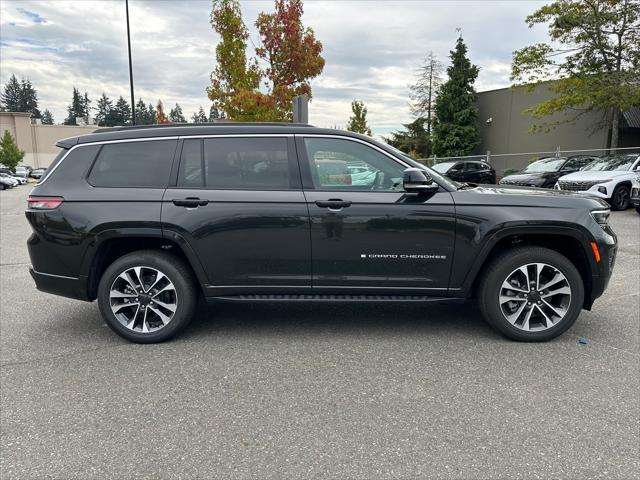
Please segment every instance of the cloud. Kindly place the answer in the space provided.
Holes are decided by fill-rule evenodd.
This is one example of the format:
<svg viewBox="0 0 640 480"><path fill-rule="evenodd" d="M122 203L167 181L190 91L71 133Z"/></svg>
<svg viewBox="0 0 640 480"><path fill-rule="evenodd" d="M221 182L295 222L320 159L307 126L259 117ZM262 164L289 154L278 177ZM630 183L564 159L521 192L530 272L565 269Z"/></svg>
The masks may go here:
<svg viewBox="0 0 640 480"><path fill-rule="evenodd" d="M411 121L408 104L408 87L424 57L432 50L445 65L460 28L468 46L470 59L481 68L476 87L480 90L507 86L512 51L544 38L544 30L527 28L523 18L543 3L539 1L500 2L496 1L473 1L459 2L307 1L303 21L313 28L318 39L323 42L326 65L323 74L312 82L314 99L310 107L310 122L322 126L345 125L350 114L350 102L356 98L365 101L374 133L385 134ZM50 108L57 122L64 119L74 85L95 100L104 92L111 97L129 97L129 84L124 1L23 1L3 0L0 9L2 67L0 81L4 84L11 74L31 79L38 91L41 109ZM180 2L129 0L136 97L155 104L160 98L168 108L180 102L186 115L209 105L205 90L215 63L215 47L219 39L209 24L210 0L184 0ZM259 12L273 10L273 1L242 2L243 15L254 44L258 44L258 34L253 24Z"/></svg>
<svg viewBox="0 0 640 480"><path fill-rule="evenodd" d="M37 13L27 10L23 8L17 8L16 10L20 13L31 19L33 23L38 24L46 23L46 19Z"/></svg>

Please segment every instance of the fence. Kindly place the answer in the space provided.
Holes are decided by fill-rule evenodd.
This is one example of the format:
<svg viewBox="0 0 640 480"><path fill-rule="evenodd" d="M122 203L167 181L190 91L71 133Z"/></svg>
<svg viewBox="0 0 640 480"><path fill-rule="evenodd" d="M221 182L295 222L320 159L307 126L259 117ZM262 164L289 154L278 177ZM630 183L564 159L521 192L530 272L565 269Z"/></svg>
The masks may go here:
<svg viewBox="0 0 640 480"><path fill-rule="evenodd" d="M571 150L561 150L559 146L555 151L528 152L524 153L492 154L489 150L486 154L455 157L431 157L418 160L428 166L447 161L470 160L479 160L488 162L496 171L498 179L512 172L521 170L533 161L547 157L567 157L577 155L588 155L601 156L611 153L611 149L593 149ZM628 147L616 149L616 153L640 153L640 146L636 147Z"/></svg>

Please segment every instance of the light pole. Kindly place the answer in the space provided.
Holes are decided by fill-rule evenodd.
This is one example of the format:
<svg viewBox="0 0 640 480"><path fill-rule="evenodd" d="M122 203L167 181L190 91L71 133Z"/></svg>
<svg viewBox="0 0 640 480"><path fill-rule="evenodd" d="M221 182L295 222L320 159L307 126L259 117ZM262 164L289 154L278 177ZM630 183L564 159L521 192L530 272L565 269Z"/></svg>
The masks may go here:
<svg viewBox="0 0 640 480"><path fill-rule="evenodd" d="M126 16L127 35L128 51L129 70L130 84L131 102L132 120L132 125L136 125L135 104L133 81L132 65L131 46L130 36L129 17L128 0L125 0Z"/></svg>

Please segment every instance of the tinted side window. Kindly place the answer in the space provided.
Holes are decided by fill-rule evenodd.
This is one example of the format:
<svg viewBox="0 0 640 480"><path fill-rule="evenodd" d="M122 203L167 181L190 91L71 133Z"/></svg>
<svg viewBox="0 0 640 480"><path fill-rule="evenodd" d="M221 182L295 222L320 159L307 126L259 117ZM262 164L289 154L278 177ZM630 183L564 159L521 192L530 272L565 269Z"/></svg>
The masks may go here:
<svg viewBox="0 0 640 480"><path fill-rule="evenodd" d="M392 191L401 190L404 167L387 156L368 146L354 141L331 138L319 138L309 137L304 139L312 179L316 189L347 190L371 190Z"/></svg>
<svg viewBox="0 0 640 480"><path fill-rule="evenodd" d="M185 187L215 189L291 189L289 161L286 138L277 137L271 138L238 138L216 138L200 140L196 139L185 141L181 158L178 180L178 186Z"/></svg>
<svg viewBox="0 0 640 480"><path fill-rule="evenodd" d="M103 146L89 176L89 183L98 187L167 187L171 166L176 144L176 140L159 140L155 141L129 142L109 144Z"/></svg>

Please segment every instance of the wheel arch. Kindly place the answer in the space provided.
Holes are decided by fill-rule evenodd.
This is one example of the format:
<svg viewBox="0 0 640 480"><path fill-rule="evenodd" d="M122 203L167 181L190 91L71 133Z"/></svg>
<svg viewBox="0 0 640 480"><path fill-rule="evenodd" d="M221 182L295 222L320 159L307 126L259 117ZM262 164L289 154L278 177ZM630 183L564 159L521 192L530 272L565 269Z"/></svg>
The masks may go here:
<svg viewBox="0 0 640 480"><path fill-rule="evenodd" d="M81 271L87 278L87 295L89 300L95 300L97 296L98 284L103 273L111 263L122 256L139 250L160 250L181 258L190 269L203 292L206 281L202 267L187 243L178 241L174 238L166 238L161 229L143 229L133 228L131 229L123 229L103 231L95 237L84 257L82 264Z"/></svg>
<svg viewBox="0 0 640 480"><path fill-rule="evenodd" d="M582 278L585 291L585 299L583 307L587 309L591 308L591 291L593 282L592 277L597 273L597 268L590 245L591 240L586 234L575 228L553 226L543 227L538 226L534 227L515 227L502 229L485 242L478 256L463 283L462 290L467 298L475 295L484 268L491 263L496 256L510 248L526 245L532 245L544 247L556 251L569 259L577 268Z"/></svg>

